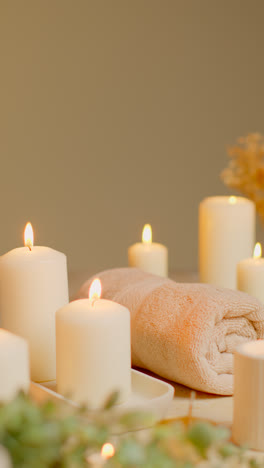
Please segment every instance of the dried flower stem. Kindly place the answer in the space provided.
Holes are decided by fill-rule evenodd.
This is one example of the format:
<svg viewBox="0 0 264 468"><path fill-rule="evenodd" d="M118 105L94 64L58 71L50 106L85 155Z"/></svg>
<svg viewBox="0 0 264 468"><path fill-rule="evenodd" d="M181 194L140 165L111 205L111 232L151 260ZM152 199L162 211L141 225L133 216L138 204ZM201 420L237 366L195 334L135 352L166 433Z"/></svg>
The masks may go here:
<svg viewBox="0 0 264 468"><path fill-rule="evenodd" d="M228 152L230 159L228 166L221 174L221 178L225 185L238 191L251 200L256 204L256 208L263 222L264 220L264 137L260 134L254 133L238 139L238 144L229 148Z"/></svg>

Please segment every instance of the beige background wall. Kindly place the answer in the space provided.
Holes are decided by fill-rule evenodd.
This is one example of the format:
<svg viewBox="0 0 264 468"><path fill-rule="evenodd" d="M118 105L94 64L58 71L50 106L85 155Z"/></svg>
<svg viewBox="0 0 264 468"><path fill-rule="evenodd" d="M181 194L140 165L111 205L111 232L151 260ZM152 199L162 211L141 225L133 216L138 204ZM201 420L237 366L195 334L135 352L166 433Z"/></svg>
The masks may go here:
<svg viewBox="0 0 264 468"><path fill-rule="evenodd" d="M103 1L77 0L20 1L0 0L0 101L1 213L0 254L22 243L24 224L31 219L36 231L36 243L51 246L68 254L70 270L86 269L90 272L112 266L126 265L126 246L140 238L142 226L147 221L153 225L154 238L169 245L171 269L195 269L197 264L197 210L199 201L205 196L228 192L219 180L219 172L227 163L225 148L239 136L251 131L264 131L264 30L263 26L264 4L263 0L107 0Z"/></svg>

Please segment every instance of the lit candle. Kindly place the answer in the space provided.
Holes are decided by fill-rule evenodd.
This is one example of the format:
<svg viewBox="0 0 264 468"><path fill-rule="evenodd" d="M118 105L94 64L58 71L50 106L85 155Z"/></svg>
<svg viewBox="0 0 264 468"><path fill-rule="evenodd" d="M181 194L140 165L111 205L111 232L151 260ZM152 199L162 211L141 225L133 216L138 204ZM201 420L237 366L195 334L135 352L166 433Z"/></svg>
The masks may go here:
<svg viewBox="0 0 264 468"><path fill-rule="evenodd" d="M258 340L244 343L238 347L235 353L234 368L234 409L233 432L233 439L235 443L256 450L264 450L264 355L264 340Z"/></svg>
<svg viewBox="0 0 264 468"><path fill-rule="evenodd" d="M160 276L167 277L168 275L168 249L164 245L157 243L152 243L152 229L150 225L146 224L143 229L142 236L142 242L137 243L129 247L128 252L128 260L129 266L138 268L146 272L155 274Z"/></svg>
<svg viewBox="0 0 264 468"><path fill-rule="evenodd" d="M28 346L26 340L7 331L0 328L0 402L3 403L11 400L21 391L28 392L30 382L29 367L29 359Z"/></svg>
<svg viewBox="0 0 264 468"><path fill-rule="evenodd" d="M200 203L199 214L199 260L200 278L201 282L208 283L221 287L236 289L236 271L237 263L243 259L249 257L252 253L255 241L255 206L253 202L243 197L226 197L213 197L207 198Z"/></svg>
<svg viewBox="0 0 264 468"><path fill-rule="evenodd" d="M80 404L84 404L92 408L99 408L113 391L119 391L119 402L126 400L129 395L131 386L131 361L130 338L130 313L126 308L112 301L101 299L101 282L97 279L92 283L89 293L89 298L76 300L58 310L56 316L57 376L57 391L61 394L69 397Z"/></svg>
<svg viewBox="0 0 264 468"><path fill-rule="evenodd" d="M31 376L32 380L40 382L56 380L56 359L55 354L56 350L55 337L55 311L68 302L68 285L66 255L47 247L33 246L33 227L29 224L25 228L24 239L25 247L17 248L7 253L0 258L0 307L1 323L4 328L26 339L29 345Z"/></svg>
<svg viewBox="0 0 264 468"><path fill-rule="evenodd" d="M264 303L264 258L262 258L262 251L261 244L257 243L254 250L253 257L245 259L238 263L237 268L237 288L241 291L243 291L255 297Z"/></svg>
<svg viewBox="0 0 264 468"><path fill-rule="evenodd" d="M87 457L87 460L92 467L93 468L100 468L104 466L107 460L108 460L114 456L115 452L114 446L110 443L105 443L102 448L100 453L94 453Z"/></svg>

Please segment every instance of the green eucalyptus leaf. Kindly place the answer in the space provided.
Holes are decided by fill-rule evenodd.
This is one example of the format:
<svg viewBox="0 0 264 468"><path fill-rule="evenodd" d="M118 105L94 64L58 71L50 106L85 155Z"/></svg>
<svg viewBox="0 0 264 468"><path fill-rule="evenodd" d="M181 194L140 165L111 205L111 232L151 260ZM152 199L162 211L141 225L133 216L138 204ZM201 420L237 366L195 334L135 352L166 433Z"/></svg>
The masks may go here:
<svg viewBox="0 0 264 468"><path fill-rule="evenodd" d="M148 427L154 425L156 419L152 414L145 412L135 411L131 412L131 411L120 417L120 424L125 426L128 429L136 427L143 427L141 428Z"/></svg>
<svg viewBox="0 0 264 468"><path fill-rule="evenodd" d="M239 450L236 446L231 443L226 443L226 444L220 447L219 450L219 454L224 458L232 457L233 456L237 454Z"/></svg>
<svg viewBox="0 0 264 468"><path fill-rule="evenodd" d="M121 416L113 411L103 411L87 413L87 407L84 414L81 409L71 409L59 404L47 402L39 406L28 397L20 393L13 401L5 405L0 405L0 443L9 453L12 460L13 468L86 468L87 464L85 460L87 453L98 453L105 442L109 441L116 428L123 427L127 429L140 426L148 425L152 417L142 412L130 412ZM134 435L128 434L124 437L116 437L115 444L116 454L107 463L105 468L192 468L199 465L202 456L205 460L205 466L209 468L229 468L242 465L246 468L260 468L261 465L253 460L248 461L243 450L233 446L228 440L229 432L225 428L217 427L201 422L186 430L182 424L166 424L157 426L144 432L144 438L140 431ZM106 407L111 408L114 401L113 394L109 399ZM215 461L212 465L211 460L212 455Z"/></svg>
<svg viewBox="0 0 264 468"><path fill-rule="evenodd" d="M133 440L125 440L121 445L118 452L117 451L116 457L118 461L122 467L135 467L133 466L139 467L143 466L146 461L145 451L143 447L139 443L132 439Z"/></svg>
<svg viewBox="0 0 264 468"><path fill-rule="evenodd" d="M104 404L103 406L103 410L108 410L112 408L118 401L119 396L119 392L113 392L107 399Z"/></svg>
<svg viewBox="0 0 264 468"><path fill-rule="evenodd" d="M188 430L187 434L187 438L195 447L200 454L201 454L204 458L208 449L214 441L215 440L215 436L214 432L213 427L206 423L201 422L194 425Z"/></svg>

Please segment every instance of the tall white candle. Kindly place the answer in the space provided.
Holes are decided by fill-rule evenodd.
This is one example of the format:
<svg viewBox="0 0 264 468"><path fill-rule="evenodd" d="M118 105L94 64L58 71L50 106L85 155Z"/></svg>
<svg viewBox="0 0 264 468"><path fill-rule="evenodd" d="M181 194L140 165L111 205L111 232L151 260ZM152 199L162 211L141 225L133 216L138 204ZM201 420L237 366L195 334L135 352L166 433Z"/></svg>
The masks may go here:
<svg viewBox="0 0 264 468"><path fill-rule="evenodd" d="M160 276L167 277L168 275L168 249L164 245L157 243L152 242L152 227L148 224L144 226L142 234L142 242L134 244L128 248L128 260L129 266L138 268L146 272L155 274Z"/></svg>
<svg viewBox="0 0 264 468"><path fill-rule="evenodd" d="M26 339L29 343L31 376L32 380L39 382L56 380L56 368L55 319L56 310L68 302L68 285L66 255L47 247L33 246L33 230L28 224L25 233L25 247L15 249L7 253L0 258L0 309L1 323L4 328Z"/></svg>
<svg viewBox="0 0 264 468"><path fill-rule="evenodd" d="M264 303L264 258L261 257L262 253L261 244L257 243L254 250L253 257L245 259L238 263L237 268L237 286L238 290L245 292L255 297Z"/></svg>
<svg viewBox="0 0 264 468"><path fill-rule="evenodd" d="M239 346L235 352L234 379L234 408L233 437L234 441L238 444L256 450L264 451L264 358L264 340L258 340L245 343Z"/></svg>
<svg viewBox="0 0 264 468"><path fill-rule="evenodd" d="M251 256L255 242L255 207L254 203L247 199L242 197L221 197L208 197L200 203L199 212L199 262L200 278L201 282L213 284L219 287L224 287L232 289L236 289L236 273L237 263L244 258Z"/></svg>
<svg viewBox="0 0 264 468"><path fill-rule="evenodd" d="M11 400L21 391L28 392L30 382L29 367L29 359L28 346L26 340L0 328L0 402L3 403Z"/></svg>
<svg viewBox="0 0 264 468"><path fill-rule="evenodd" d="M126 308L112 301L100 299L100 292L101 286L99 280L95 280L91 286L89 298L76 300L58 310L56 316L57 373L57 391L62 394L71 398L78 403L85 404L92 408L99 408L113 391L119 391L119 402L126 400L130 393L131 381L130 319L130 313Z"/></svg>

